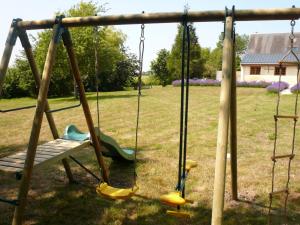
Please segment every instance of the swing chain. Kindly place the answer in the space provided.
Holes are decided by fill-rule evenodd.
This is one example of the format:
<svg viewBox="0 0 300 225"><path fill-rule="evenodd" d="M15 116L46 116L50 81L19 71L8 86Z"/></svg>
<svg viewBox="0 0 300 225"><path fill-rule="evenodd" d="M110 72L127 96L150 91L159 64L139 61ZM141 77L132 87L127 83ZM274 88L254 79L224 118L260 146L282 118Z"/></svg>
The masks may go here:
<svg viewBox="0 0 300 225"><path fill-rule="evenodd" d="M138 94L141 95L141 83L142 83L141 81L143 69L143 64L144 48L144 43L145 39L144 32L145 25L143 23L141 26L141 31L139 47L139 66L138 83Z"/></svg>
<svg viewBox="0 0 300 225"><path fill-rule="evenodd" d="M144 44L145 38L144 33L145 25L143 24L141 24L141 31L139 47L139 61L138 59L139 65L138 84L138 91L137 110L136 127L135 142L134 161L134 183L135 185L132 187L136 186L136 181L137 176L136 169L136 161L138 146L138 135L139 125L140 107L141 88L142 82L143 65L144 49Z"/></svg>
<svg viewBox="0 0 300 225"><path fill-rule="evenodd" d="M294 28L296 23L295 20L291 20L290 24L291 26L291 32L289 38L291 42L291 49L293 49L293 44L295 37L294 32Z"/></svg>
<svg viewBox="0 0 300 225"><path fill-rule="evenodd" d="M99 86L100 82L99 75L100 70L99 65L99 55L98 48L100 44L99 41L99 31L98 26L94 26L93 31L93 42L94 46L95 64L95 80L96 96L97 114L97 125L100 130L100 116L99 95Z"/></svg>

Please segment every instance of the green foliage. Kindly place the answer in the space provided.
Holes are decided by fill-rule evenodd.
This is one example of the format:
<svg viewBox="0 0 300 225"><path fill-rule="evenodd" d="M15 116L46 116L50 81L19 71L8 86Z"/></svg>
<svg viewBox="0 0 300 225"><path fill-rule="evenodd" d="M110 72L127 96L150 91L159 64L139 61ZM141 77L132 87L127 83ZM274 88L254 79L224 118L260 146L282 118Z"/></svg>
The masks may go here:
<svg viewBox="0 0 300 225"><path fill-rule="evenodd" d="M240 71L240 67L241 57L245 52L247 48L247 46L249 42L249 35L244 34L242 35L236 34L235 43L236 49L236 60L235 58L236 64L236 69ZM223 41L223 37L222 33L219 37L219 41L218 41L216 49L213 49L217 52L215 52L215 56L217 60L216 65L219 71L222 67L222 55Z"/></svg>
<svg viewBox="0 0 300 225"><path fill-rule="evenodd" d="M49 89L48 96L61 96L70 95L73 90L73 80L67 58L67 55L62 43L60 43L57 49L55 61L53 68L50 85ZM43 71L45 61L48 49L52 34L52 30L47 30L38 34L37 40L35 44L35 57L36 61L39 71Z"/></svg>
<svg viewBox="0 0 300 225"><path fill-rule="evenodd" d="M128 54L126 49L124 48L123 43L125 42L126 36L122 33L110 27L104 27L99 32L99 46L97 46L97 53L99 57L100 65L99 64L100 74L99 76L100 80L100 90L104 91L117 90L123 90L124 87L132 85L133 79L137 74L138 67L138 63L136 58L133 54ZM94 80L90 80L90 87L94 87L92 84ZM92 70L89 74L95 74ZM88 77L93 78L93 75Z"/></svg>
<svg viewBox="0 0 300 225"><path fill-rule="evenodd" d="M181 66L182 46L183 26L179 25L178 24L178 29L174 44L173 45L171 50L170 55L168 58L167 66L172 80L179 79L181 75ZM192 78L196 77L200 78L203 76L203 72L204 66L203 61L201 57L201 48L196 35L196 31L193 25L191 23L190 28L190 39L191 43L190 50L191 54L190 63L190 75Z"/></svg>
<svg viewBox="0 0 300 225"><path fill-rule="evenodd" d="M115 63L115 67L112 72L113 73L102 73L102 75L100 75L100 89L104 91L111 91L124 90L124 87L134 86L135 85L135 81L134 76L135 78L138 74L138 61L135 56L135 55L130 54L128 55L124 55L127 56L122 58L124 59L119 60Z"/></svg>
<svg viewBox="0 0 300 225"><path fill-rule="evenodd" d="M221 34L215 48L211 50L212 49L206 48L201 48L198 42L198 38L196 35L195 27L191 26L190 34L191 40L191 53L190 76L193 78L208 78L215 79L217 71L222 69L223 40L223 35ZM174 80L180 79L181 73L182 38L183 27L179 24L177 34L174 43L170 52L165 49L160 50L156 59L151 62L151 69L154 74L163 86L170 83ZM236 34L236 67L238 71L240 68L241 56L245 51L247 47L249 40L249 36L244 34L245 35L240 35ZM167 63L165 66L165 61Z"/></svg>
<svg viewBox="0 0 300 225"><path fill-rule="evenodd" d="M161 49L158 53L157 58L151 62L151 71L153 72L154 76L159 82L162 86L166 86L166 85L171 83L172 82L172 78L167 67L167 64L169 56L169 52L165 49Z"/></svg>
<svg viewBox="0 0 300 225"><path fill-rule="evenodd" d="M223 36L222 33L219 37L219 40L216 45L216 48L212 50L208 49L202 49L202 54L204 62L204 68L203 77L216 79L215 78L216 74L217 71L222 69L222 65L223 43ZM236 60L235 58L236 64L236 69L240 71L240 66L241 58L242 54L244 54L248 44L249 40L249 36L244 34L240 35L236 34Z"/></svg>
<svg viewBox="0 0 300 225"><path fill-rule="evenodd" d="M95 52L96 50L100 63L99 67L100 89L105 91L116 90L122 90L126 85L131 85L136 74L137 68L137 62L135 56L128 54L124 44L126 37L122 32L112 27L103 27L95 34L93 27L81 27L79 28L70 28L73 44L81 74L82 80L87 91L93 91L96 89L95 84ZM73 79L68 61L67 53L61 41L57 49L48 96L64 96L69 95L74 91ZM15 65L9 71L5 82L4 89L5 97L30 96L34 96L34 84L32 75L24 58L18 58ZM43 71L45 61L49 45L52 35L52 30L44 30L38 34L33 46L33 49L37 65L40 72ZM94 2L81 2L73 6L67 11L63 13L55 13L58 15L63 14L67 17L91 16L105 11L104 7ZM99 45L95 45L94 36L99 40Z"/></svg>
<svg viewBox="0 0 300 225"><path fill-rule="evenodd" d="M34 79L27 61L22 56L16 60L15 65L11 68L8 69L4 84L3 85L3 89L2 96L0 97L7 98L22 97L27 95L34 96L36 95L36 89Z"/></svg>

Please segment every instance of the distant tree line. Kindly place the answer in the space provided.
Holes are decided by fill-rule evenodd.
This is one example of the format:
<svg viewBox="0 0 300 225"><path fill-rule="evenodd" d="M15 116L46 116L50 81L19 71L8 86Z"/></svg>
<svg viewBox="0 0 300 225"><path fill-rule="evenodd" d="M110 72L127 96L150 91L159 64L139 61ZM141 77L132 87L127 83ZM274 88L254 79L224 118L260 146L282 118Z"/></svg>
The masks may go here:
<svg viewBox="0 0 300 225"><path fill-rule="evenodd" d="M136 79L138 68L138 62L135 55L129 53L124 44L126 37L123 33L112 27L103 27L99 28L97 33L94 33L93 27L82 27L78 28L70 28L72 38L83 82L87 91L96 91L95 72L95 47L97 48L97 52L100 62L99 87L101 91L107 91L122 90L127 86L132 86ZM7 98L29 96L36 96L37 92L34 80L24 52L21 52L21 56L18 56L13 66L10 67L7 73L4 84L2 97ZM69 64L66 52L61 41L58 47L49 90L48 96L64 96L72 94L74 90L74 83ZM37 38L31 38L33 42L33 50L38 69L42 73L48 48L52 34L52 30L46 30L39 33ZM81 2L63 13L57 13L57 15L63 14L70 17L95 15L105 11L104 7L93 2ZM99 40L99 46L95 46L95 34Z"/></svg>
<svg viewBox="0 0 300 225"><path fill-rule="evenodd" d="M100 27L96 33L93 27L70 28L72 38L84 86L87 91L96 91L95 58L95 47L100 62L99 71L99 87L100 91L113 91L122 90L127 87L136 86L138 70L138 61L136 56L130 53L124 45L126 38L125 34L111 26ZM216 48L212 50L208 48L201 48L196 33L195 27L191 25L190 33L191 43L191 56L190 73L192 78L214 78L217 70L221 70L222 50L222 37L220 37ZM174 80L180 78L181 63L182 34L183 30L182 25L178 25L178 30L171 50L161 49L156 56L158 57L151 62L151 73L154 81L164 86L169 84ZM30 96L32 97L36 96L38 92L28 63L24 52L22 52L16 59L14 64L8 70L3 87L2 97L7 98ZM61 41L58 47L55 62L53 69L48 96L53 97L72 95L74 89L74 83L69 64L66 52ZM32 48L39 71L42 73L49 44L52 36L52 30L45 30L37 34L37 38L31 37L33 44ZM57 15L63 14L68 17L89 16L105 12L105 7L94 2L90 1L88 2L81 2L75 5L65 12L58 12ZM249 39L247 35L237 36L237 67L239 67L240 59L241 54L245 51ZM97 45L95 39L99 40Z"/></svg>
<svg viewBox="0 0 300 225"><path fill-rule="evenodd" d="M191 23L190 38L191 42L190 53L190 78L216 78L216 71L221 70L222 64L223 34L222 33L219 37L216 48L212 49L208 48L201 48L196 33L195 27ZM158 53L156 58L151 63L151 70L153 75L159 82L163 86L170 84L173 80L180 79L181 73L182 36L183 28L181 25L178 25L177 32L174 43L170 51L166 49L161 49ZM246 50L249 39L249 35L240 35L236 34L236 67L239 71L240 66L241 56Z"/></svg>

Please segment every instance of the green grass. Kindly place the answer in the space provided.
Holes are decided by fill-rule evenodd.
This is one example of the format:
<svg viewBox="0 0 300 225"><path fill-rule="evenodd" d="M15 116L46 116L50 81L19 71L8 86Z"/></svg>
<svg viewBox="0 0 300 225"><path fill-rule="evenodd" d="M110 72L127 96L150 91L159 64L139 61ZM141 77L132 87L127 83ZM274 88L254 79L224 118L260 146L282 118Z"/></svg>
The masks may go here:
<svg viewBox="0 0 300 225"><path fill-rule="evenodd" d="M159 203L159 196L173 190L176 183L177 174L180 89L171 87L156 87L142 91L141 111L137 168L139 192L140 197L135 197L128 201L110 201L97 196L95 192L96 181L71 162L76 179L81 183L77 185L69 185L61 163L52 164L34 171L25 216L25 224L79 224L148 224L210 224L211 210L214 176L215 158L219 103L219 87L191 87L189 121L188 158L198 161L198 167L192 170L188 179L186 192L189 199L195 200L195 204L184 206L185 210L190 211L193 217L186 221L166 216L165 211L170 208ZM271 187L271 157L274 138L274 125L273 116L275 108L276 95L266 94L265 89L247 88L239 88L237 92L238 97L238 170L239 202L230 201L230 166L228 161L225 203L224 224L266 224L267 218L268 193ZM123 92L101 93L100 110L101 108L100 126L105 133L114 137L124 147L134 147L135 141L136 106L137 102L136 91L125 91ZM34 109L0 115L0 156L5 156L26 147L29 137ZM292 162L291 181L291 192L289 206L289 224L300 224L300 158L298 154ZM106 159L106 163L109 169L111 182L118 186L128 186L132 184L133 165L122 164ZM54 118L61 135L67 124L74 123L82 130L87 130L81 107L54 114ZM0 196L16 198L18 183L10 174L0 173ZM288 120L280 123L280 133L279 148L283 155L288 152L291 143L292 123ZM96 173L98 167L92 150L86 149L75 156ZM0 202L0 224L10 224L14 208ZM34 99L22 98L24 99L1 100L0 109L34 103ZM277 187L283 187L286 176L286 161L282 159L277 168ZM292 112L294 101L293 96L282 96L282 114L288 114ZM58 98L49 100L51 108L75 104L73 98ZM51 140L51 132L44 117L40 142ZM94 92L87 95L92 113L96 122L96 100ZM296 155L300 147L299 127L297 127ZM274 220L274 224L283 224L283 217L277 216Z"/></svg>

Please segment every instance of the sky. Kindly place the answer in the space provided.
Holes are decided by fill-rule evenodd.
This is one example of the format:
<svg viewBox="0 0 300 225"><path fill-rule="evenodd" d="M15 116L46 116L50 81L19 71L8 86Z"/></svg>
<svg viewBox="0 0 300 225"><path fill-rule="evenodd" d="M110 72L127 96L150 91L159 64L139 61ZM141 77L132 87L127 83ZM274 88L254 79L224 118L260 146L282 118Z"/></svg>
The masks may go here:
<svg viewBox="0 0 300 225"><path fill-rule="evenodd" d="M236 9L281 8L289 8L293 5L300 7L299 1L293 0L276 1L272 0L217 0L213 1L201 0L129 0L107 0L97 1L93 1L102 4L106 3L107 11L105 15L140 13L144 10L146 13L157 12L182 12L187 3L190 11L224 10L225 6L231 8L234 4ZM9 27L13 18L21 18L24 20L38 20L42 19L53 18L55 12L60 11L64 11L81 1L77 0L27 0L23 1L17 0L1 1L0 16L0 55L2 55ZM177 29L177 24L146 24L145 29L144 71L149 70L151 61L155 58L159 50L163 48L170 50L174 41ZM284 21L252 22L236 22L236 32L240 34L290 32L290 21ZM194 23L201 47L205 47L214 48L218 39L219 34L223 31L223 24L220 22L211 22L207 23ZM127 35L126 45L132 53L138 54L138 50L140 30L140 25L121 25L123 26L115 26ZM19 41L14 49L11 63L15 59L21 48ZM295 32L300 31L300 21L296 23ZM28 33L32 35L36 35L38 31L29 31Z"/></svg>

